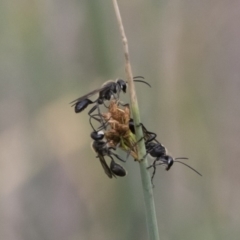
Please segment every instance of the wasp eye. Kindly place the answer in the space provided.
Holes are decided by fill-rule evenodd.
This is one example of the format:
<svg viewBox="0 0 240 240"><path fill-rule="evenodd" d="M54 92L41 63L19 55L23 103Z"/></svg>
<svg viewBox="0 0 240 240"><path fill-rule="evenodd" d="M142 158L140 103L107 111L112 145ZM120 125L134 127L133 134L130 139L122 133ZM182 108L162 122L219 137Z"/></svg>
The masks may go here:
<svg viewBox="0 0 240 240"><path fill-rule="evenodd" d="M125 94L126 92L127 87L126 83L123 85L122 84L122 89Z"/></svg>

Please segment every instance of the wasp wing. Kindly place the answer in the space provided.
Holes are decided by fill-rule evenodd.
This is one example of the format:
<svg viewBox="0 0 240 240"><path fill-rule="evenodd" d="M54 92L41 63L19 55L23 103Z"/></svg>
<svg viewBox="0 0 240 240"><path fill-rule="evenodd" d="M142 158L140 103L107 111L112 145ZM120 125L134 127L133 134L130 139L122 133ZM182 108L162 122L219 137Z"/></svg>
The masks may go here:
<svg viewBox="0 0 240 240"><path fill-rule="evenodd" d="M97 93L98 93L104 90L109 88L110 87L111 87L113 81L109 82L111 81L104 83L101 87L92 91L87 94L86 94L83 96L76 99L69 103L73 106L78 102L83 100L87 98L89 98Z"/></svg>
<svg viewBox="0 0 240 240"><path fill-rule="evenodd" d="M88 98L101 91L105 88L104 87L102 88L96 89L83 96L76 99L69 103L70 105L71 103L73 107L76 103Z"/></svg>
<svg viewBox="0 0 240 240"><path fill-rule="evenodd" d="M113 175L115 177L114 173L112 173L111 169L109 167L106 162L106 161L104 157L105 156L107 152L106 151L106 142L100 140L98 141L96 141L96 140L92 142L91 146L93 150L97 153L97 158L99 158L101 164L106 174L109 178L112 178Z"/></svg>
<svg viewBox="0 0 240 240"><path fill-rule="evenodd" d="M112 172L107 164L105 159L104 156L103 156L99 154L98 154L97 158L99 158L101 164L104 170L104 171L109 178L112 178L112 176L116 177L115 176Z"/></svg>

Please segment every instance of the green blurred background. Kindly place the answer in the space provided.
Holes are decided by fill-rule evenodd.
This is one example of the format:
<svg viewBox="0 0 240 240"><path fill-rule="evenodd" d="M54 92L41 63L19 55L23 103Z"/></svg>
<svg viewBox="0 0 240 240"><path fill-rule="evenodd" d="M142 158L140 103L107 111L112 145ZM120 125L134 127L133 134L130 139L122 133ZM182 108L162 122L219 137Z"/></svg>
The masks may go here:
<svg viewBox="0 0 240 240"><path fill-rule="evenodd" d="M125 78L122 44L111 1L85 0L81 1L45 0L40 1L20 0L1 0L0 5L0 156L0 239L9 240L94 240L118 240L147 239L143 198L138 164L129 159L125 165L128 171L128 177L109 180L90 147L90 128L86 111L76 115L68 102L100 86L107 79ZM159 166L154 180L155 184L154 192L160 235L163 240L184 240L240 239L240 192L239 187L240 173L240 27L240 1L214 0L192 1L185 0L153 1L133 1L121 0L119 4L128 38L134 76L141 75L152 85L152 89L136 83L142 121L148 129L158 133L158 138L175 157L189 156L188 163L202 173L203 178L176 162L169 173ZM128 96L122 96L123 101L128 101Z"/></svg>

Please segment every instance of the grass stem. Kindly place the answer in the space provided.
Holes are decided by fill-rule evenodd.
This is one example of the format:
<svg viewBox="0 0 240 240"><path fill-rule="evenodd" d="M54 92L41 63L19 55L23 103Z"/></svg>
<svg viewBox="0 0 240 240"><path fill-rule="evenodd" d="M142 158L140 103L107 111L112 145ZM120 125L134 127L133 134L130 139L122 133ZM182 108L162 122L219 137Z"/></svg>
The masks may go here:
<svg viewBox="0 0 240 240"><path fill-rule="evenodd" d="M129 90L131 102L132 115L134 120L135 125L136 139L141 139L143 135L142 128L138 126L141 124L138 104L133 77L132 70L130 62L130 58L127 38L124 30L124 26L122 22L121 16L118 5L117 0L113 0L114 9L116 14L117 20L119 26L120 32L122 39L124 51L125 61L125 70L129 87ZM149 240L159 240L158 226L157 222L153 192L150 175L147 169L148 165L147 157L145 159L139 162L141 175L143 192L144 196L145 203L146 217L148 232L149 236ZM138 146L137 144L138 149L138 153L139 159L143 159L143 157L146 153L144 141L139 141Z"/></svg>

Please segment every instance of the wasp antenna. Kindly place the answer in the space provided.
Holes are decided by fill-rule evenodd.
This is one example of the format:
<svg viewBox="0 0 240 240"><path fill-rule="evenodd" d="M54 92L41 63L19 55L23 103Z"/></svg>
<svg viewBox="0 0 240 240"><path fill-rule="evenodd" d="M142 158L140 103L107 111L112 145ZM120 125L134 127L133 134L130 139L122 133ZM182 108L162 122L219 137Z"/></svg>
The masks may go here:
<svg viewBox="0 0 240 240"><path fill-rule="evenodd" d="M146 79L142 76L137 76L133 77L133 79L139 78Z"/></svg>
<svg viewBox="0 0 240 240"><path fill-rule="evenodd" d="M188 160L190 158L184 157L178 157L174 159L187 159Z"/></svg>
<svg viewBox="0 0 240 240"><path fill-rule="evenodd" d="M150 87L151 87L151 85L145 81L141 80L134 79L132 80L136 82L140 82L144 83Z"/></svg>
<svg viewBox="0 0 240 240"><path fill-rule="evenodd" d="M173 162L177 162L182 164L186 166L192 170L199 175L202 176L202 174L201 174L196 170L190 166L180 161L175 161Z"/></svg>

